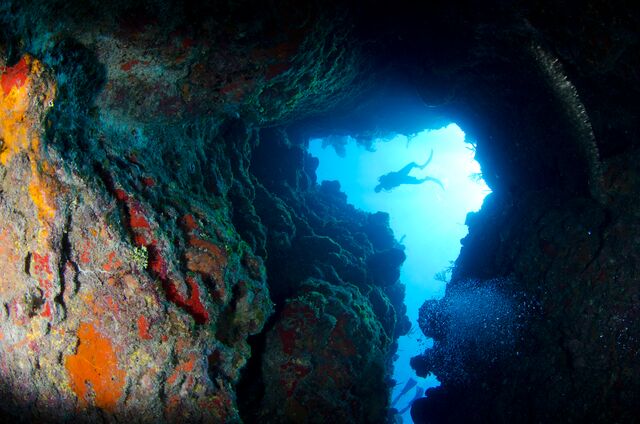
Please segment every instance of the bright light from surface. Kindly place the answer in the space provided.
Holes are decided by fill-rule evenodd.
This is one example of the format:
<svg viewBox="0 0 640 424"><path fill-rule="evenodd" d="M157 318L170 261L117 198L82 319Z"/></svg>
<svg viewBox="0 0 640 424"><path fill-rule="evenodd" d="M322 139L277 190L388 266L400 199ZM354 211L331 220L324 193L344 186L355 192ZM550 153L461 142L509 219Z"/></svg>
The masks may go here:
<svg viewBox="0 0 640 424"><path fill-rule="evenodd" d="M417 387L425 389L439 384L434 377L423 379L416 377L409 365L410 358L422 352L432 342L424 337L417 325L418 309L425 300L444 296L445 283L434 279L435 274L447 268L458 256L460 249L460 241L468 232L464 224L467 213L479 209L485 196L490 192L483 180L473 178L481 172L470 144L464 142L464 133L455 123L438 130L424 131L410 138L398 136L389 141L381 141L374 144L375 151L371 152L352 141L345 146L346 153L342 158L330 147L322 149L322 139L310 140L309 153L319 158L320 164L317 171L318 181L329 180L338 180L350 203L360 209L371 212L384 211L390 213L390 223L397 239L404 237L402 242L406 247L407 258L401 271L401 280L406 286L407 313L413 325L410 335L400 338L398 354L400 358L395 362L394 377L399 383L391 398L395 398L410 377L419 381ZM426 176L435 177L443 183L445 190L435 183L428 181L419 185L402 185L389 192L374 192L379 176L401 169L410 162L424 164L433 148L433 159L424 170L415 169L409 174L418 178ZM415 388L400 399L395 407L401 410L412 400ZM412 422L408 410L403 416L404 422Z"/></svg>

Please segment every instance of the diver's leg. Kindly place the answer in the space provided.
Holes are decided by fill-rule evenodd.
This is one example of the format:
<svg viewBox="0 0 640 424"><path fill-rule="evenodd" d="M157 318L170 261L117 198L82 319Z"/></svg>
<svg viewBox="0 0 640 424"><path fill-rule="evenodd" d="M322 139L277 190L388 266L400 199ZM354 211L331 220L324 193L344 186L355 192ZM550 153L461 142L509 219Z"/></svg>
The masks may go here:
<svg viewBox="0 0 640 424"><path fill-rule="evenodd" d="M392 173L401 176L407 176L411 170L415 167L420 167L414 162L412 162L408 164L400 170L396 172Z"/></svg>
<svg viewBox="0 0 640 424"><path fill-rule="evenodd" d="M410 185L408 184L416 185L421 184L425 181L423 179L419 179L415 177L411 176L407 176L402 180L401 184L405 184Z"/></svg>

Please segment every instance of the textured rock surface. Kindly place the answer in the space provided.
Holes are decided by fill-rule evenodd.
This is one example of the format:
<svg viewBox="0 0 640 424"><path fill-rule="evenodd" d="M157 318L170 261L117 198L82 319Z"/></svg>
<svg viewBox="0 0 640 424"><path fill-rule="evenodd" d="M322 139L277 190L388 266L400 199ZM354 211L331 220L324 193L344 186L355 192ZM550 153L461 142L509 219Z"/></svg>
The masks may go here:
<svg viewBox="0 0 640 424"><path fill-rule="evenodd" d="M443 412L437 411L442 400L425 401L417 412L422 418L436 413L440 421L467 422L470 411L482 418L500 413L503 421L518 420L527 413L535 421L561 422L568 416L581 420L631 422L636 421L640 387L637 380L640 325L638 319L640 308L637 280L637 213L638 173L635 167L637 156L607 162L605 186L612 202L604 208L589 198L567 198L558 193L546 192L518 200L491 195L480 213L469 217L471 233L465 240L454 278L443 301L424 305L421 311L422 329L436 340L435 348L411 361L419 374L433 372L441 378L447 390ZM470 278L482 278L478 285L483 290L496 290L501 286L486 276L502 276L516 280L503 287L503 297L486 299L491 306L485 315L473 314L481 307L476 303L469 304L459 293ZM464 317L485 330L475 334L475 345L461 348L453 343L465 322L453 312L457 307L466 307L469 312ZM545 396L534 395L540 382L545 382ZM463 394L474 388L477 392L471 399ZM482 298L476 290L471 292L478 303ZM507 317L500 311L506 307L513 311ZM462 379L460 374L475 377ZM454 325L442 325L452 320Z"/></svg>
<svg viewBox="0 0 640 424"><path fill-rule="evenodd" d="M303 421L320 406L339 413L343 422L378 421L386 416L388 376L396 336L408 329L397 271L401 261L389 263L385 282L375 281L367 261L379 252L397 248L385 215L371 217L348 206L336 187L321 189L315 186L313 161L300 145L291 145L284 130L259 129L327 108L354 89L358 52L339 28L340 18L328 24L322 16L311 22L299 14L247 16L239 9L205 10L203 16L176 4L135 8L120 3L104 9L93 3L71 7L85 20L71 20L63 11L45 3L3 9L0 128L0 250L2 315L0 323L2 415L25 421L239 422L243 416L271 416L272 421ZM289 330L291 340L312 340L321 332L333 347L309 346L310 351L274 344L272 335L289 324L296 302L315 306L310 284L326 297L316 319ZM292 402L316 400L303 414L296 405L278 410L285 398ZM290 389L261 398L266 386L283 382ZM335 381L319 391L315 386L331 368ZM296 362L315 363L304 376L297 372ZM250 363L237 393L241 370L251 357ZM329 281L300 285L311 276ZM364 384L362 391L352 391L351 380ZM259 333L252 350L248 336Z"/></svg>
<svg viewBox="0 0 640 424"><path fill-rule="evenodd" d="M129 171L129 178L140 182L139 189L120 182L118 174L99 167L100 179L88 181L66 166L55 148L43 146L39 139L42 111L51 108L54 85L40 62L26 55L14 66L6 69L1 80L9 89L3 91L3 128L1 229L3 270L2 377L3 410L29 421L67 418L81 411L83 419L94 421L104 414L153 421L162 417L173 421L182 417L190 420L221 421L237 419L233 384L250 351L245 337L260 331L272 309L262 261L233 233L228 208L207 203L199 204L165 196L154 201L152 192L161 188L144 182L145 176Z"/></svg>
<svg viewBox="0 0 640 424"><path fill-rule="evenodd" d="M428 397L414 404L412 413L416 422L637 422L640 394L637 363L640 350L636 259L637 171L637 122L632 122L639 88L636 68L638 60L637 16L623 3L589 2L585 5L551 5L534 2L527 8L515 11L507 7L498 8L491 17L464 7L465 18L453 21L477 26L471 34L458 33L455 37L463 48L447 61L455 64L455 72L446 75L453 99L448 106L468 135L478 139L477 152L486 180L494 190L479 213L468 216L469 231L444 300L427 302L421 309L422 331L435 339L434 347L411 361L419 374L436 373L443 387L427 391ZM423 86L426 96L431 81Z"/></svg>
<svg viewBox="0 0 640 424"><path fill-rule="evenodd" d="M265 378L265 386L270 388L265 395L263 412L258 421L265 420L269 422L307 422L322 423L332 420L343 422L372 422L384 417L387 403L387 393L378 389L385 386L382 370L387 364L385 355L391 340L384 332L369 303L354 286L339 287L317 280L309 280L302 284L294 297L288 301L281 313L277 324L267 335L263 367ZM335 393L343 394L336 398Z"/></svg>
<svg viewBox="0 0 640 424"><path fill-rule="evenodd" d="M397 269L405 255L389 230L386 214L365 214L349 206L336 183L315 184L316 161L304 152L308 135L350 134L366 145L379 134L411 133L452 120L475 141L484 176L494 192L479 213L468 218L470 230L445 299L422 307L421 324L436 346L412 361L419 373L435 372L444 384L412 408L417 422L587 422L633 422L638 415L639 295L637 291L638 139L637 100L640 93L638 15L626 1L546 2L370 2L365 9L340 2L230 1L207 6L178 2L3 2L0 6L0 266L0 411L14 421L253 422L386 422L389 368L397 337L408 330ZM395 110L382 120L386 106Z"/></svg>

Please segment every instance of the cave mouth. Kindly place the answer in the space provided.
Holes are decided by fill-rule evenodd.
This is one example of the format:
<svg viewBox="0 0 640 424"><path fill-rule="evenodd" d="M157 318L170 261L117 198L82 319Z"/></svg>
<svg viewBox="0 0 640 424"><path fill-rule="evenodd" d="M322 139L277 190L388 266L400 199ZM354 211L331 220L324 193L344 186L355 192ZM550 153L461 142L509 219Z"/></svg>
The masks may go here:
<svg viewBox="0 0 640 424"><path fill-rule="evenodd" d="M437 129L428 129L409 136L397 135L373 140L365 143L347 135L332 135L321 138L310 138L307 152L320 160L316 174L319 185L326 181L338 181L349 203L361 210L372 213L380 211L388 213L390 225L407 258L401 269L400 280L406 287L405 303L411 326L409 333L399 338L397 354L394 359L392 406L401 412L404 422L412 422L408 405L428 388L440 385L434 375L424 378L418 377L409 364L410 358L432 346L432 340L424 337L418 325L418 310L425 300L442 298L454 262L460 251L460 241L467 233L465 222L467 213L478 210L484 198L490 191L482 178L480 166L476 161L474 144L465 139L465 134L455 123ZM401 180L391 181L386 185L379 177L390 174L403 177L402 184L392 187Z"/></svg>

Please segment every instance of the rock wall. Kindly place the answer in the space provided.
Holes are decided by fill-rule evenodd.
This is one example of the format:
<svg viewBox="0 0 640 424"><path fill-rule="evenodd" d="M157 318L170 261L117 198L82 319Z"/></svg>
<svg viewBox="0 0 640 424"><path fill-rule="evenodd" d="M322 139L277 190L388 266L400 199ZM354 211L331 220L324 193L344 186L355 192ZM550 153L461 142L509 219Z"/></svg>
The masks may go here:
<svg viewBox="0 0 640 424"><path fill-rule="evenodd" d="M484 12L467 6L457 10L464 18L453 18L455 32L464 24L467 32L452 35L462 49L452 53L445 64L451 98L446 106L468 135L477 139L477 154L486 180L493 190L480 211L467 217L468 233L443 300L426 302L419 313L422 331L435 340L434 347L411 360L419 375L435 374L443 384L413 405L412 414L417 422L637 422L640 391L636 379L640 328L637 323L638 304L635 250L637 204L635 200L636 183L637 123L631 121L639 87L636 72L630 69L638 64L637 31L632 28L639 19L624 3L551 4L534 1L517 10L504 4ZM433 80L421 84L427 102ZM453 13L454 7L443 6L443 13ZM438 74L439 64L429 71ZM622 85L629 95L621 96Z"/></svg>
<svg viewBox="0 0 640 424"><path fill-rule="evenodd" d="M566 420L636 422L640 388L635 377L638 372L638 297L636 259L637 172L634 155L606 162L605 187L611 200L604 208L590 198L568 198L557 192L540 192L523 199L501 198L493 193L486 201L481 212L469 216L470 235L465 239L454 277L443 300L425 303L420 312L422 330L437 341L434 348L413 359L412 364L419 374L435 373L443 382L443 387L433 391L427 399L415 405L414 415L428 422L468 422L472 412L479 423L498 415L501 422L519 420L557 422ZM487 299L482 297L482 290L498 294ZM460 306L468 309L462 318L457 311ZM469 390L476 390L473 397L466 396ZM507 317L500 311L510 309Z"/></svg>
<svg viewBox="0 0 640 424"><path fill-rule="evenodd" d="M398 269L405 256L388 227L388 216L364 214L349 206L337 186L315 184L315 161L303 151L303 138L291 143L285 130L265 128L327 108L358 87L353 81L360 68L356 43L347 39L338 19L329 23L321 15L309 21L304 13L248 15L233 6L201 10L202 15L180 4L130 6L125 3L70 5L83 20L75 20L51 3L3 6L0 112L0 300L3 306L0 321L0 412L9 419L27 422L99 421L166 422L322 422L339 415L341 422L378 422L386 420L391 360L398 335L408 330Z"/></svg>
<svg viewBox="0 0 640 424"><path fill-rule="evenodd" d="M3 72L3 110L2 225L3 301L2 340L2 412L28 422L76 419L91 422L111 416L149 422L158 420L229 421L238 420L233 386L250 352L246 337L260 331L272 310L263 263L233 230L228 206L222 195L215 201L189 192L189 188L165 187L167 176L131 156L115 165L106 158L100 163L93 162L94 176L81 175L65 162L55 147L40 142L42 112L55 107L52 95L56 83L38 60L28 56ZM104 133L103 142L123 142Z"/></svg>

